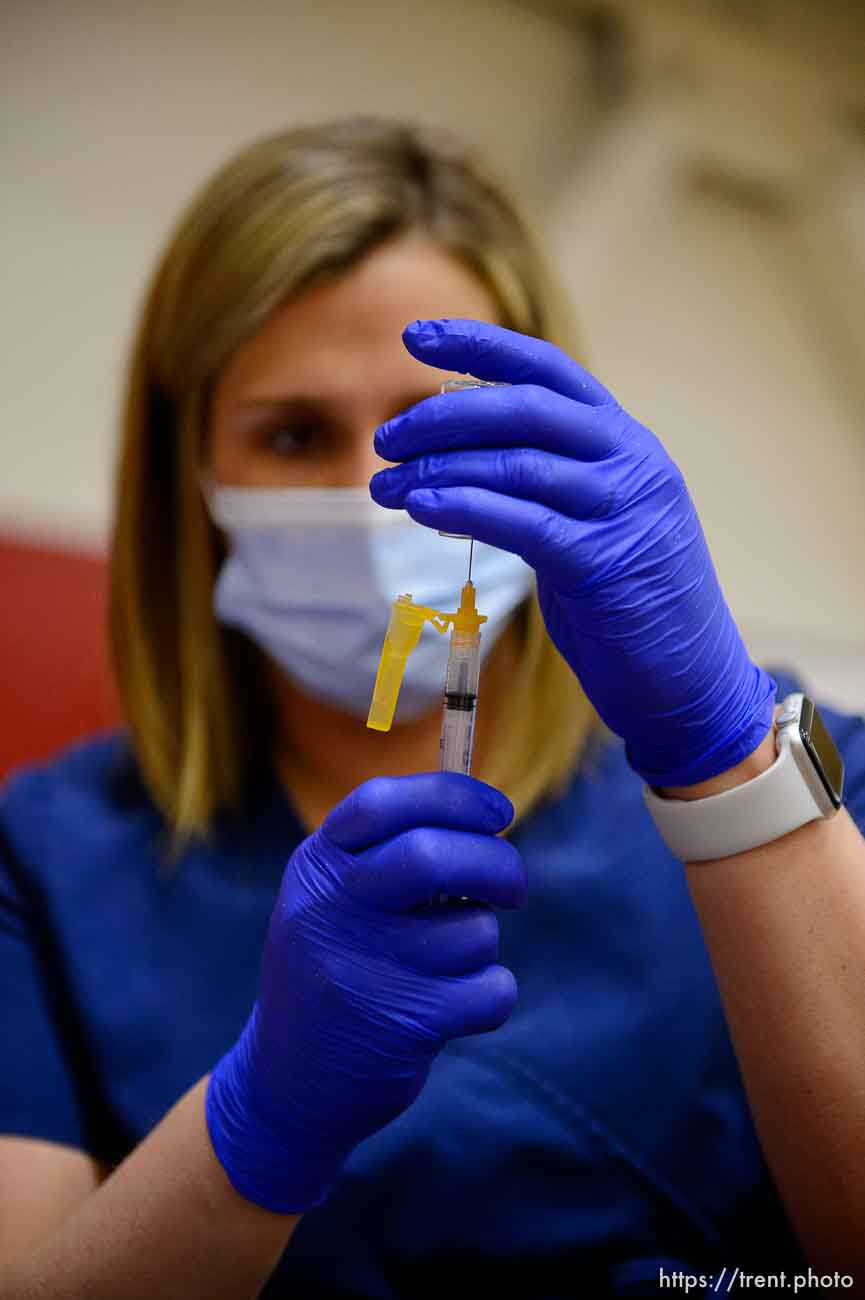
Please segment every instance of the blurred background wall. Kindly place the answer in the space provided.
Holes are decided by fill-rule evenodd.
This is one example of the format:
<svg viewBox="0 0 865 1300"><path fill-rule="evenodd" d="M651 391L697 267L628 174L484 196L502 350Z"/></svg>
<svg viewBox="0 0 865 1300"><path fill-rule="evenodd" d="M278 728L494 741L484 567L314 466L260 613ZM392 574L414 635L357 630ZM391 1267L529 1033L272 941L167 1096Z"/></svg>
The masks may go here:
<svg viewBox="0 0 865 1300"><path fill-rule="evenodd" d="M5 0L0 11L4 116L0 450L0 770L114 717L100 633L117 407L130 331L145 279L179 209L211 170L250 138L294 123L358 112L384 113L450 125L484 150L539 225L567 284L585 335L588 363L629 409L657 432L685 471L726 593L755 658L796 668L822 700L865 712L865 9L859 0L533 0L315 0L184 0L64 0L60 3Z"/></svg>

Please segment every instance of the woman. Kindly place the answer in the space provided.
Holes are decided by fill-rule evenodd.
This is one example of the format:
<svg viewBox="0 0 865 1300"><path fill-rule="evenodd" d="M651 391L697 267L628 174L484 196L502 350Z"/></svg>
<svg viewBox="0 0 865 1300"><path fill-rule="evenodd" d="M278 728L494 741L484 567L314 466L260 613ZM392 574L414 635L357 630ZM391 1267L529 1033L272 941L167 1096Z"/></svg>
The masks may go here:
<svg viewBox="0 0 865 1300"><path fill-rule="evenodd" d="M3 1295L126 1296L425 1296L474 1286L544 1297L657 1288L663 1269L706 1279L724 1266L775 1268L861 1264L862 1002L852 973L863 947L865 847L850 812L865 824L865 724L826 713L848 768L848 809L745 853L684 869L661 842L641 798L644 781L686 801L753 779L773 763L775 703L796 686L752 664L721 596L687 488L661 446L577 363L554 292L519 217L475 163L438 135L372 120L296 129L247 148L204 187L168 244L144 307L130 373L112 553L112 635L129 732L85 743L10 782L3 799L2 970L8 996L0 1093ZM453 608L468 550L437 530L476 536L478 609L488 615L473 777L437 772L443 639L433 633L410 666L394 730L382 735L363 726L389 603L400 591ZM508 385L437 396L442 379L466 372Z"/></svg>

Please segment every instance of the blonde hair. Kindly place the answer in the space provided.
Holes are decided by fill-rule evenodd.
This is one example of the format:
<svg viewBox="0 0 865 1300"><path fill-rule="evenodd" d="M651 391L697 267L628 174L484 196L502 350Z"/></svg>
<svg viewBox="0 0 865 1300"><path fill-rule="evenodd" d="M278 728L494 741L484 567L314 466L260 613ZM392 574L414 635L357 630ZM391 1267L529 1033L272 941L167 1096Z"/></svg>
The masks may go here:
<svg viewBox="0 0 865 1300"><path fill-rule="evenodd" d="M366 117L294 129L252 143L218 171L191 202L166 246L148 288L130 356L110 561L110 628L115 676L141 776L171 829L175 846L207 829L218 812L240 809L273 738L261 654L240 634L218 625L212 610L212 590L224 547L202 504L198 480L210 392L226 361L276 310L314 281L344 272L380 242L404 231L421 230L475 273L491 291L508 326L579 351L566 310L521 217L499 186L464 149L440 131ZM550 642L534 592L515 615L523 620L523 646L517 675L497 719L488 764L475 775L505 791L516 808L515 826L540 799L560 795L572 776L596 716L575 676Z"/></svg>

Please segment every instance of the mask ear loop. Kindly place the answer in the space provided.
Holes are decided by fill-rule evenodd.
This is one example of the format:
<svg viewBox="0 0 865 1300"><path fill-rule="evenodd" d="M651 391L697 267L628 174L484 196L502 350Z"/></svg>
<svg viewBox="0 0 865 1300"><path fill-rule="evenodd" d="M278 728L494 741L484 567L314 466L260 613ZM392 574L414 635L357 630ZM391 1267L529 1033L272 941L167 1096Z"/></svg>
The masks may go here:
<svg viewBox="0 0 865 1300"><path fill-rule="evenodd" d="M215 482L206 470L201 470L197 476L199 485L204 501L209 513L212 515L212 505L216 488Z"/></svg>

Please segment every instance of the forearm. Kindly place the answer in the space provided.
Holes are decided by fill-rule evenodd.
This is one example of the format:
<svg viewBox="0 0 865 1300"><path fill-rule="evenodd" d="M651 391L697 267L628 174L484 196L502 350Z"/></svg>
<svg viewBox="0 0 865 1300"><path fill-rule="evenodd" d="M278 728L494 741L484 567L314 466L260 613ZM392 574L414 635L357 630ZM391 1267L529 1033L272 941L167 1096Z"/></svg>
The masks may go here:
<svg viewBox="0 0 865 1300"><path fill-rule="evenodd" d="M687 865L688 883L715 972L754 1120L771 1171L809 1261L816 1266L847 1268L865 1290L865 896L865 842L845 808L829 819L812 822L773 842L726 859ZM702 786L676 792L675 797L702 797L758 773L775 758L772 733L741 769Z"/></svg>
<svg viewBox="0 0 865 1300"><path fill-rule="evenodd" d="M198 1082L118 1168L51 1237L24 1258L14 1260L0 1287L4 1300L48 1300L62 1293L64 1300L151 1300L156 1295L162 1300L243 1300L257 1296L275 1267L301 1216L276 1214L256 1206L234 1191L212 1150L204 1119L205 1078Z"/></svg>

